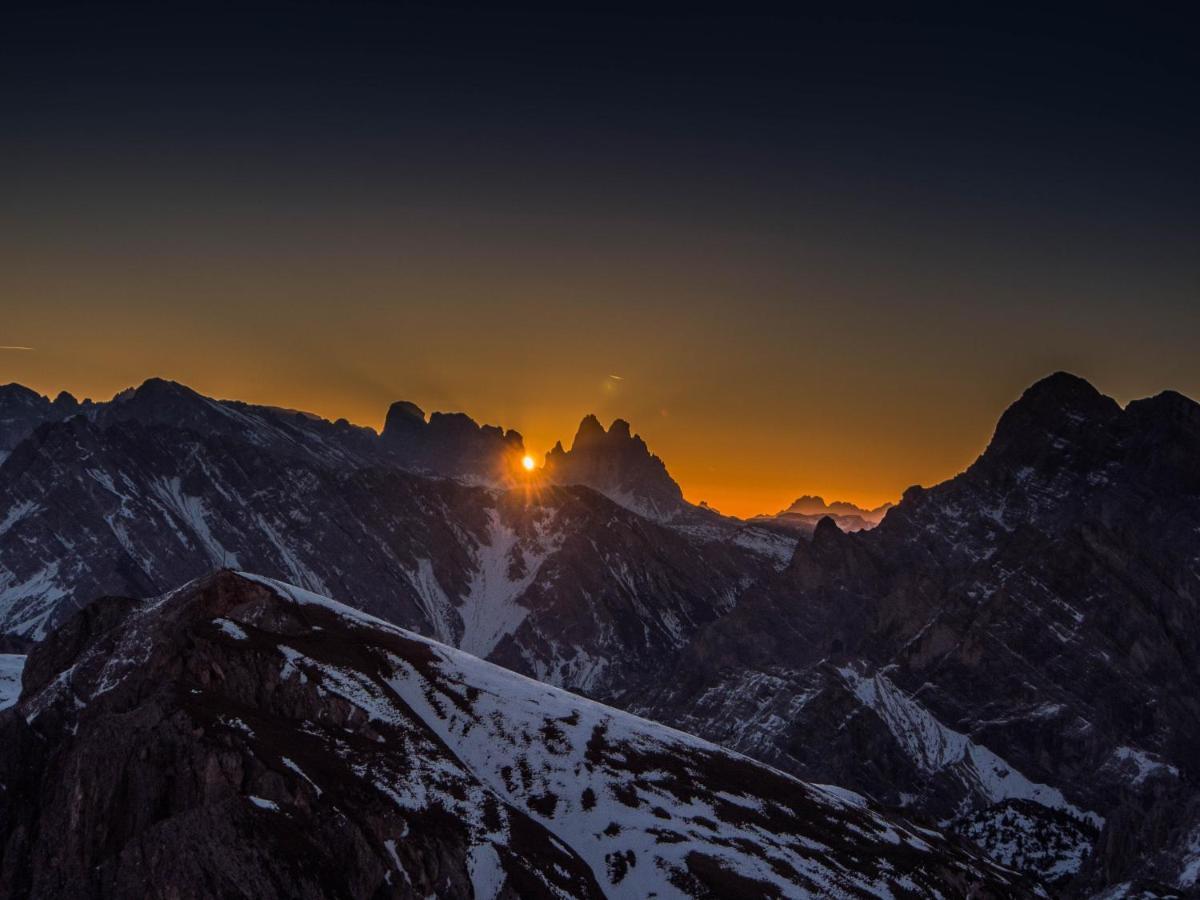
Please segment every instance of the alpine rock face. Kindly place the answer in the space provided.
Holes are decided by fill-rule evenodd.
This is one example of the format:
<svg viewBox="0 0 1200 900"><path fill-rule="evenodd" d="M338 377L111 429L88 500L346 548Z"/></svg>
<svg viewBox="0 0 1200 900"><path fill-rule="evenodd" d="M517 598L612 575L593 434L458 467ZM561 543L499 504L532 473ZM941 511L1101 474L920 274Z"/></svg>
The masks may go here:
<svg viewBox="0 0 1200 900"><path fill-rule="evenodd" d="M1198 887L1200 821L1200 554L1200 405L1172 392L1121 407L1080 379L1060 373L1034 385L1005 413L987 450L965 473L931 489L911 489L874 530L848 535L824 520L783 571L773 574L728 615L702 631L676 662L675 673L626 701L637 709L806 777L844 784L898 808L924 812L987 848L997 860L1037 873L1066 891L1083 893L1122 885L1164 896Z"/></svg>
<svg viewBox="0 0 1200 900"><path fill-rule="evenodd" d="M962 842L885 813L851 791L807 784L711 744L536 682L302 589L253 575L223 571L148 601L109 598L89 606L31 652L20 705L0 716L0 898L82 898L160 896L539 898L546 897L1021 896L1038 890L1033 883L992 863Z"/></svg>
<svg viewBox="0 0 1200 900"><path fill-rule="evenodd" d="M641 436L631 434L630 424L622 419L613 420L607 432L593 414L582 420L569 451L559 442L546 454L544 471L551 481L564 484L583 484L602 492L624 506L650 519L668 522L698 509L685 502L680 487L671 477L661 459L651 453Z"/></svg>
<svg viewBox="0 0 1200 900"><path fill-rule="evenodd" d="M62 391L54 401L19 384L0 385L0 465L16 446L44 422L60 420L78 412L80 408L78 401L68 393Z"/></svg>
<svg viewBox="0 0 1200 900"><path fill-rule="evenodd" d="M395 458L408 467L435 473L479 478L486 482L501 483L508 482L524 452L523 439L519 433L494 426L480 426L463 413L433 413L427 422L424 412L412 402L400 401L389 407L380 442L391 451Z"/></svg>

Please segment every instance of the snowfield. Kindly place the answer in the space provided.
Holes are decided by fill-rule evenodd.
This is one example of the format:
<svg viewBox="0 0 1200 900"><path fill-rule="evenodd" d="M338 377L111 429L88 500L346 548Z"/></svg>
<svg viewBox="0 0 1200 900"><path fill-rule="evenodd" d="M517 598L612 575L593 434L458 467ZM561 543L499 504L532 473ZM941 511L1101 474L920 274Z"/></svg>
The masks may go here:
<svg viewBox="0 0 1200 900"><path fill-rule="evenodd" d="M281 680L343 700L364 713L385 744L401 735L410 752L403 762L386 755L358 756L337 738L333 749L402 816L437 805L451 811L470 831L469 872L478 897L494 897L503 885L518 812L547 830L558 850L583 864L608 896L692 897L715 879L751 896L893 896L912 889L945 896L932 873L947 849L941 836L874 811L862 796L836 787L809 785L701 739L525 677L302 588L250 573L237 574L299 607L334 616L337 624L320 625L321 638L339 628L350 628L356 646L368 649L375 664L350 667L324 656L320 640L272 634ZM237 647L264 646L263 616L235 610L211 620L213 634ZM282 766L325 798L338 789L291 757ZM1011 875L965 853L953 865L964 873L976 868L1005 884ZM496 540L492 551L503 551L505 541Z"/></svg>

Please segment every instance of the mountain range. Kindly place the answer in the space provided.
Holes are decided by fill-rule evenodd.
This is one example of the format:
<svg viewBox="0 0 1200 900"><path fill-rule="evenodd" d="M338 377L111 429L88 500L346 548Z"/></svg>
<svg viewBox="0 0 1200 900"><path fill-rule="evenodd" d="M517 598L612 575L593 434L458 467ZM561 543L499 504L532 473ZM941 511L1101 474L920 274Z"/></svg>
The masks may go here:
<svg viewBox="0 0 1200 900"><path fill-rule="evenodd" d="M245 649L275 657L289 628L334 630L333 620L283 624L295 611L334 608L295 598L336 597L338 622L377 630L392 657L345 659L309 631L297 651L322 662L303 674L326 689L341 676L378 698L420 645L458 669L460 683L509 677L476 657L538 681L565 718L574 695L668 726L673 757L696 745L788 780L749 796L834 783L825 793L936 848L937 864L891 861L892 872L924 871L912 894L1183 896L1200 883L1200 542L1200 404L1171 391L1122 407L1081 379L1060 372L1033 385L1004 413L984 454L962 474L931 488L911 488L891 509L857 510L805 496L779 515L742 522L687 503L664 465L624 423L585 418L569 450L556 446L538 475L521 474L519 434L394 403L382 433L287 410L212 399L157 379L105 403L52 400L11 385L0 392L0 627L12 652L35 640L16 712L0 713L23 772L42 746L62 749L11 804L3 865L48 897L78 865L108 866L96 897L137 873L130 860L150 851L136 804L160 793L87 796L88 816L129 815L69 858L33 841L72 807L52 790L126 714L196 717L177 699L194 674L121 674L121 706L71 715L73 702L110 692L99 658L176 658L202 632L219 670L252 664L221 655L244 644L214 618L247 635ZM715 832L749 858L722 856L689 831L696 863L655 850L659 894L780 896L824 892L795 856L798 833L777 822L735 822L725 807ZM291 812L301 781L271 794L246 765L218 781L275 806L222 806L200 790L162 808L179 841L204 822L300 847L291 829L332 827L310 809ZM597 851L550 827L551 838L479 854L500 857L510 891L545 875L559 840L564 894L622 893ZM433 832L456 895L463 895L483 832L455 824ZM458 755L450 735L476 713L433 721L411 698L385 741L402 757L413 728ZM459 756L451 780L529 819L529 799ZM246 714L268 716L271 741L287 741L321 693L283 708L256 694ZM214 751L184 728L145 766L150 785L177 752L190 773ZM848 844L831 855L858 880L829 892L880 894L880 871ZM262 859L244 864L297 897L327 884L315 856L311 873L264 874ZM383 832L362 827L345 850L386 863ZM358 821L374 810L356 774L337 781ZM525 712L492 709L501 749ZM703 763L688 777L713 791L726 764ZM956 858L970 870L973 888L941 880ZM407 772L404 791L429 791L436 772ZM204 598L246 594L250 618ZM231 755L264 759L251 740L228 736ZM159 651L112 654L128 634ZM727 870L757 873L758 887L721 880ZM44 729L29 721L33 703L55 710ZM641 837L612 851L649 859ZM337 752L314 748L313 768L332 766ZM864 824L828 826L869 838ZM788 808L809 809L808 801L789 793ZM392 877L415 872L405 855ZM256 616L273 624L260 642Z"/></svg>
<svg viewBox="0 0 1200 900"><path fill-rule="evenodd" d="M847 532L867 530L876 526L894 504L888 503L869 509L844 501L826 502L822 497L814 495L802 495L785 509L774 514L754 517L751 521L763 523L773 523L811 533L822 518L830 517L840 529Z"/></svg>

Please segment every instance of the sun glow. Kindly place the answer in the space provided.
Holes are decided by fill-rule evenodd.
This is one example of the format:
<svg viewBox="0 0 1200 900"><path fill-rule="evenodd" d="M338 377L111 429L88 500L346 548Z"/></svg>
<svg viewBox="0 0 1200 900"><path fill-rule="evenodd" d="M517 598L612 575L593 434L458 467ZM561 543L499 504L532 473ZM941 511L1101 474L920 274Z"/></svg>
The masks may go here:
<svg viewBox="0 0 1200 900"><path fill-rule="evenodd" d="M533 457L529 455L525 455L522 460L521 463L524 469L531 472L534 470L536 463Z"/></svg>

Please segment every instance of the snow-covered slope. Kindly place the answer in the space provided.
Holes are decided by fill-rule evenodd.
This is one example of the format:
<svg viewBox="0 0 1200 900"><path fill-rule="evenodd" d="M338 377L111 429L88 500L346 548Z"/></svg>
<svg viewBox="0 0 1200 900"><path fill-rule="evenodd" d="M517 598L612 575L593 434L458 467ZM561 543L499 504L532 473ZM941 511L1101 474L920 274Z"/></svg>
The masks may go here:
<svg viewBox="0 0 1200 900"><path fill-rule="evenodd" d="M102 601L32 653L29 694L0 728L0 739L22 748L0 773L16 790L0 797L0 848L17 828L56 839L4 864L33 897L56 896L52 885L147 887L166 893L189 864L147 873L140 861L149 849L203 856L207 882L217 891L231 879L272 886L263 895L502 897L948 896L1021 894L1031 886L934 832L882 814L852 792L809 785L704 741L533 681L300 588L257 576L224 572L151 601ZM80 814L85 825L63 835L59 819ZM228 826L233 823L238 850L230 854Z"/></svg>
<svg viewBox="0 0 1200 900"><path fill-rule="evenodd" d="M844 665L836 671L861 704L878 715L918 769L928 774L950 772L961 781L968 794L976 794L985 803L996 803L1003 800L1020 799L1064 812L1077 819L1086 821L1098 828L1105 820L1093 812L1083 810L1069 803L1058 789L1033 782L995 753L961 733L947 727L911 696L895 686L884 673L864 671L864 666Z"/></svg>
<svg viewBox="0 0 1200 900"><path fill-rule="evenodd" d="M0 653L0 712L16 703L21 691L21 676L26 660L25 655L17 654Z"/></svg>

